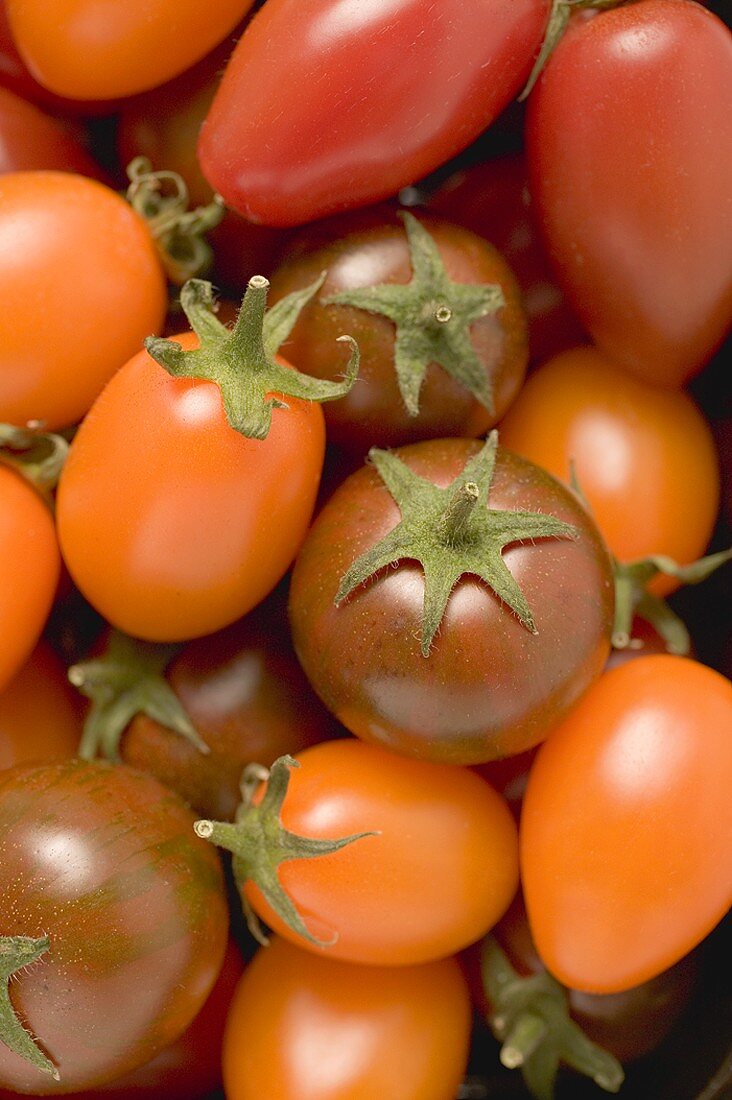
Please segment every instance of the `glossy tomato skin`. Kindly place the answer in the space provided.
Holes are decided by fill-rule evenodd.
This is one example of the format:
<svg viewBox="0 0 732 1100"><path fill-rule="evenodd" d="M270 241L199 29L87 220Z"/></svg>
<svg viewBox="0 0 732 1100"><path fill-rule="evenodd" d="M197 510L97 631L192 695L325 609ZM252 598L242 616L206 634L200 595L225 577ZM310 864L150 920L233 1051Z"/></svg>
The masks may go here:
<svg viewBox="0 0 732 1100"><path fill-rule="evenodd" d="M53 519L49 507L24 479L9 468L0 465L0 610L0 626L2 641L0 648L0 691L9 683L30 655L42 631L52 606L60 571L60 557Z"/></svg>
<svg viewBox="0 0 732 1100"><path fill-rule="evenodd" d="M620 364L652 382L675 387L701 369L723 337L732 319L732 37L720 20L691 0L644 0L574 24L558 46L529 101L526 132L532 191L555 270L573 309L596 343Z"/></svg>
<svg viewBox="0 0 732 1100"><path fill-rule="evenodd" d="M50 947L37 963L13 982L12 1002L58 1068L61 1079L58 1084L0 1045L0 1084L20 1092L49 1094L96 1086L144 1063L183 1032L204 1002L218 974L225 949L228 920L220 863L214 852L194 836L191 813L178 798L149 777L120 766L76 760L34 768L16 768L0 773L0 844L6 886L2 922L3 935L49 936Z"/></svg>
<svg viewBox="0 0 732 1100"><path fill-rule="evenodd" d="M588 346L565 351L534 372L501 425L502 443L545 468L561 480L569 482L571 461L583 494L611 552L623 563L654 554L665 554L684 565L703 555L712 534L719 505L720 483L717 454L712 433L700 411L684 392L662 390L617 368L605 353ZM669 592L676 584L670 577L655 578L652 590Z"/></svg>
<svg viewBox="0 0 732 1100"><path fill-rule="evenodd" d="M518 280L529 325L529 348L531 361L539 362L579 342L583 333L552 273L536 223L536 215L528 184L528 173L524 156L516 154L469 167L448 178L429 199L428 208L440 216L466 227L491 243L506 259Z"/></svg>
<svg viewBox="0 0 732 1100"><path fill-rule="evenodd" d="M454 589L428 659L422 656L419 642L424 594L423 567L409 560L380 573L336 608L334 599L342 577L353 561L397 525L401 513L373 468L364 466L336 491L317 517L295 565L290 594L290 615L296 651L315 690L346 727L363 739L381 743L396 751L435 761L463 764L480 763L525 751L542 740L601 671L609 651L614 596L610 562L595 527L573 495L543 471L500 447L488 507L542 511L575 525L582 534L578 541L556 539L509 547L502 557L521 587L535 617L539 634L533 636L479 579L464 575ZM476 441L449 439L416 444L395 452L412 470L441 486L449 485L481 447Z"/></svg>
<svg viewBox="0 0 732 1100"><path fill-rule="evenodd" d="M127 363L107 385L74 439L58 490L57 522L64 560L83 595L115 626L136 637L154 641L186 640L216 631L241 617L265 597L286 572L305 534L315 500L324 454L324 419L318 405L287 397L287 409L275 409L266 441L246 438L228 426L219 387L208 381L173 378L143 351ZM186 349L198 346L190 332L173 338Z"/></svg>
<svg viewBox="0 0 732 1100"><path fill-rule="evenodd" d="M338 0L270 0L249 25L232 58L203 131L199 151L205 175L230 206L254 221L275 225L294 225L385 198L420 178L469 144L519 92L540 42L551 5L545 0L496 0L487 19L484 0L445 0L437 6L428 0L366 0L345 4Z"/></svg>
<svg viewBox="0 0 732 1100"><path fill-rule="evenodd" d="M17 172L0 177L0 289L4 304L0 327L0 420L21 425L38 418L48 430L73 424L82 417L111 375L139 348L144 337L160 329L166 310L166 283L148 228L119 195L95 181L62 172Z"/></svg>
<svg viewBox="0 0 732 1100"><path fill-rule="evenodd" d="M203 817L231 821L240 801L240 780L245 766L253 761L268 768L279 756L297 753L308 746L344 732L315 696L293 653L283 603L283 597L277 592L254 611L225 630L187 644L167 669L167 678L210 752L205 756L189 742L142 713L133 720L121 743L122 758L130 765L146 771L174 789Z"/></svg>
<svg viewBox="0 0 732 1100"><path fill-rule="evenodd" d="M467 1063L470 1022L469 997L459 967L452 959L404 968L361 967L306 955L276 937L269 948L260 951L248 968L237 989L227 1025L224 1046L224 1077L227 1100L260 1100L264 1096L287 1100L393 1100L443 1100L456 1094Z"/></svg>
<svg viewBox="0 0 732 1100"><path fill-rule="evenodd" d="M75 756L81 738L82 716L82 703L68 682L65 667L48 644L41 638L28 660L0 694L0 770L31 762L40 762Z"/></svg>
<svg viewBox="0 0 732 1100"><path fill-rule="evenodd" d="M617 993L648 980L674 964L702 940L727 911L731 901L732 873L728 840L732 826L728 782L732 767L729 731L732 720L732 684L717 672L686 658L664 655L645 657L616 668L602 676L541 749L530 776L521 822L522 878L531 928L538 951L549 969L562 983L587 993Z"/></svg>
<svg viewBox="0 0 732 1100"><path fill-rule="evenodd" d="M410 283L413 273L405 229L392 214L378 210L342 216L305 232L292 246L291 257L273 274L272 301L312 283L324 270L328 274L318 297L304 308L284 350L310 374L333 379L343 376L349 355L334 342L344 331L354 335L361 353L358 384L345 397L324 407L329 441L363 454L370 446L395 446L428 438L456 435L472 437L483 433L500 419L521 387L528 357L526 324L516 280L501 256L484 240L458 226L428 218L420 218L436 244L449 279L459 283L496 285L502 289L506 305L470 326L470 339L493 388L494 410L492 414L469 391L436 363L429 366L419 395L419 415L410 417L399 390L395 368L395 325L388 319L351 306L323 304L322 299L334 294L372 285Z"/></svg>
<svg viewBox="0 0 732 1100"><path fill-rule="evenodd" d="M349 738L313 746L298 755L280 818L287 829L303 836L329 838L374 832L330 855L307 860L292 860L279 865L279 879L313 935L322 940L338 939L321 947L294 933L267 905L255 885L246 886L246 896L259 915L276 932L305 949L336 959L378 966L405 966L446 957L477 939L496 923L511 901L517 887L516 828L505 802L491 787L471 771L406 759Z"/></svg>
<svg viewBox="0 0 732 1100"><path fill-rule="evenodd" d="M132 0L124 6L106 5L100 9L93 0L58 0L54 5L53 34L49 34L46 0L5 0L9 23L19 51L34 77L52 92L77 99L110 99L131 95L162 83L188 68L223 39L252 6L254 0L219 0L209 8L184 0Z"/></svg>
<svg viewBox="0 0 732 1100"><path fill-rule="evenodd" d="M5 88L0 87L0 173L33 170L45 170L70 171L98 179L102 178L102 172L77 138L67 127Z"/></svg>

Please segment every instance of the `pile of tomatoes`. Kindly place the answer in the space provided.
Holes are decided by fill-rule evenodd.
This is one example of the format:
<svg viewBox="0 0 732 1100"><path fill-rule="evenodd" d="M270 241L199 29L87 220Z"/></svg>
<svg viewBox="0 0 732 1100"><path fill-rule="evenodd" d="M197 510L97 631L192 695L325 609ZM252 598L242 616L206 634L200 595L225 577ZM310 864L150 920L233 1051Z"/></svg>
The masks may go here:
<svg viewBox="0 0 732 1100"><path fill-rule="evenodd" d="M718 5L672 0L227 0L206 6L180 1L3 0L0 16L0 1096L61 1095L237 1100L436 1100L595 1095L597 1086L629 1096L721 1100L731 1081L719 1016L730 996L716 973L731 899L732 645L728 630L732 435L727 338L732 322L732 36Z"/></svg>

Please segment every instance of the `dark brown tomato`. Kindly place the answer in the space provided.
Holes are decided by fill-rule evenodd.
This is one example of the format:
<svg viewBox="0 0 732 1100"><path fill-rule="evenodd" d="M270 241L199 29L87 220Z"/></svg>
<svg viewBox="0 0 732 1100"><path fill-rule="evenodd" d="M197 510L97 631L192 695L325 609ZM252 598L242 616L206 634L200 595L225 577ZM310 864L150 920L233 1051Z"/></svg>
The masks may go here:
<svg viewBox="0 0 732 1100"><path fill-rule="evenodd" d="M454 588L428 658L420 650L424 585L422 566L409 560L381 571L336 608L334 599L342 577L355 559L391 531L400 520L400 511L373 468L366 466L346 480L321 511L295 564L290 593L290 615L296 651L314 688L340 721L354 734L406 754L444 763L475 764L519 753L542 741L601 671L609 652L613 607L613 584L610 562L596 528L571 492L540 468L500 447L488 504L493 509L542 511L577 527L580 539L550 539L510 546L502 556L533 610L538 632L534 636L481 580L464 575ZM413 471L443 487L449 485L481 447L475 440L450 439L424 442L395 452Z"/></svg>
<svg viewBox="0 0 732 1100"><path fill-rule="evenodd" d="M541 361L582 341L582 329L554 278L535 222L528 182L528 174L523 156L511 155L469 167L450 177L429 200L428 207L438 215L463 226L489 241L503 255L515 274L520 286L529 326L529 348L532 361Z"/></svg>
<svg viewBox="0 0 732 1100"><path fill-rule="evenodd" d="M66 668L48 644L40 640L30 658L0 694L0 770L23 763L42 762L75 756L81 736L83 704L71 687L66 677Z"/></svg>
<svg viewBox="0 0 732 1100"><path fill-rule="evenodd" d="M183 1032L201 1008L219 973L226 944L228 918L220 864L211 847L195 838L192 815L178 797L150 777L121 766L75 760L34 768L16 768L0 773L0 864L4 870L0 935L50 938L49 950L11 983L11 1003L61 1073L59 1084L0 1043L0 1086L31 1094L53 1094L95 1087L148 1061Z"/></svg>
<svg viewBox="0 0 732 1100"><path fill-rule="evenodd" d="M219 820L232 820L240 799L239 784L244 767L253 761L268 767L281 755L294 753L343 732L314 694L293 653L281 598L278 592L255 611L227 629L186 645L169 667L168 678L202 739L211 747L207 756L186 740L142 714L135 718L122 742L122 757L128 764L149 772L174 789L203 816Z"/></svg>
<svg viewBox="0 0 732 1100"><path fill-rule="evenodd" d="M283 352L307 372L322 378L340 378L348 361L342 346L333 343L342 333L350 333L360 346L361 360L358 382L346 397L324 406L329 440L363 454L371 445L392 446L451 435L476 437L498 422L518 392L524 377L528 356L526 323L517 282L505 260L484 240L462 227L420 216L435 241L448 277L456 283L500 285L506 301L505 306L470 325L470 339L493 389L494 414L435 362L428 366L419 397L419 414L411 417L400 394L395 371L395 324L387 318L349 305L322 305L322 298L345 291L384 284L408 284L413 274L405 229L388 207L383 206L337 218L305 231L292 246L287 260L272 276L271 302L311 283L324 271L328 273L318 298L305 307Z"/></svg>

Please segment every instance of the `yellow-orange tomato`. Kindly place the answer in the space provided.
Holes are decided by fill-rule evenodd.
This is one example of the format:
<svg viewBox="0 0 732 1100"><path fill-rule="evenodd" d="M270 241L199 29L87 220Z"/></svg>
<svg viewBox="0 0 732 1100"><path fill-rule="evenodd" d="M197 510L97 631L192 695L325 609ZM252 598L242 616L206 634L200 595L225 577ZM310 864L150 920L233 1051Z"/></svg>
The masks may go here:
<svg viewBox="0 0 732 1100"><path fill-rule="evenodd" d="M263 599L288 569L305 534L317 493L325 445L323 413L314 403L286 397L287 408L275 408L266 440L247 439L228 425L218 385L194 378L173 378L144 351L133 357L110 381L76 434L58 487L57 522L63 555L73 579L91 604L115 626L137 637L154 641L177 641L208 634L238 619ZM190 333L173 337L185 349L197 347L197 338Z"/></svg>
<svg viewBox="0 0 732 1100"><path fill-rule="evenodd" d="M719 501L719 471L713 439L706 422L689 397L681 391L660 390L619 370L603 353L589 346L566 351L549 361L530 378L501 424L501 444L532 460L567 483L573 461L579 486L611 552L623 563L652 554L665 554L684 565L704 553L713 529ZM657 577L651 587L658 595L677 586L671 578Z"/></svg>
<svg viewBox="0 0 732 1100"><path fill-rule="evenodd" d="M505 802L494 789L471 770L410 759L351 738L322 743L299 752L280 818L287 829L302 836L329 839L371 831L377 835L364 837L331 854L314 859L293 859L280 865L279 878L312 935L328 945L317 946L289 928L264 900L258 888L250 883L245 889L248 900L270 928L306 949L347 961L380 966L409 965L447 957L483 936L507 909L518 885L516 826Z"/></svg>
<svg viewBox="0 0 732 1100"><path fill-rule="evenodd" d="M259 952L240 981L228 1017L223 1054L224 1078L227 1100L388 1100L443 1100L455 1096L466 1067L470 1026L469 995L459 967L453 959L402 968L362 967L306 954L276 938L269 947Z"/></svg>
<svg viewBox="0 0 732 1100"><path fill-rule="evenodd" d="M166 307L166 283L149 230L121 197L102 184L70 173L27 172L7 174L0 179L0 295L4 304L0 315L0 421L22 425L37 418L50 430L72 424L83 416L109 378L141 345L146 336L161 329Z"/></svg>
<svg viewBox="0 0 732 1100"><path fill-rule="evenodd" d="M60 569L60 556L51 512L39 495L18 474L0 465L0 691L9 683L29 656L46 622L54 597Z"/></svg>
<svg viewBox="0 0 732 1100"><path fill-rule="evenodd" d="M162 83L191 66L229 33L252 6L254 0L218 0L213 4L200 4L192 0L127 0L123 3L94 0L54 0L50 14L48 0L6 0L7 13L18 49L33 75L42 85L59 94L78 99L106 99L131 95Z"/></svg>
<svg viewBox="0 0 732 1100"><path fill-rule="evenodd" d="M0 769L34 761L41 762L70 757L76 754L81 735L82 717L81 697L76 694L68 682L64 666L47 643L41 639L30 657L0 695Z"/></svg>
<svg viewBox="0 0 732 1100"><path fill-rule="evenodd" d="M645 982L677 962L709 933L732 903L732 806L729 788L732 771L732 684L718 673L690 659L665 654L638 658L604 674L542 746L529 777L521 819L521 873L530 925L539 955L552 973L568 987L590 993L618 993Z"/></svg>

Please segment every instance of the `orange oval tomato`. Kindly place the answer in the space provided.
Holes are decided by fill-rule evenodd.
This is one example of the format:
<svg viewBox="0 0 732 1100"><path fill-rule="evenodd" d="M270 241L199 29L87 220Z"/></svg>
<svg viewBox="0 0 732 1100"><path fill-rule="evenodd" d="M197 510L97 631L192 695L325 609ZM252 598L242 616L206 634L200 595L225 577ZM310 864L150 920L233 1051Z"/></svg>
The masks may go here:
<svg viewBox="0 0 732 1100"><path fill-rule="evenodd" d="M23 425L29 420L41 420L49 430L78 422L112 374L140 347L144 338L162 326L166 307L166 283L153 241L145 224L118 194L97 182L67 173L19 172L0 177L0 295L4 304L0 318L0 421Z"/></svg>
<svg viewBox="0 0 732 1100"><path fill-rule="evenodd" d="M29 656L44 626L53 602L60 570L60 556L51 512L39 495L15 472L0 465L0 691L8 684Z"/></svg>
<svg viewBox="0 0 732 1100"><path fill-rule="evenodd" d="M34 76L42 85L59 94L77 99L106 99L131 95L162 83L188 68L226 36L253 5L254 0L216 0L216 4L202 5L192 0L128 0L124 3L100 3L96 0L54 0L51 29L47 0L6 0L7 13L18 50Z"/></svg>
<svg viewBox="0 0 732 1100"><path fill-rule="evenodd" d="M293 859L280 865L278 877L312 935L328 944L321 947L302 938L277 916L253 884L246 885L246 897L266 923L278 933L307 949L351 962L401 966L447 957L478 939L494 925L510 903L517 886L516 826L502 797L473 771L398 756L378 747L347 739L322 743L298 754L280 817L285 827L300 836L334 838L370 831L378 835L364 837L333 854L309 860Z"/></svg>
<svg viewBox="0 0 732 1100"><path fill-rule="evenodd" d="M732 901L732 805L729 792L732 773L732 685L724 676L694 661L668 654L640 658L604 673L542 747L530 775L522 812L521 831L522 878L530 924L539 954L550 971L566 986L589 993L615 993L643 983L673 964L700 942L724 915Z"/></svg>
<svg viewBox="0 0 732 1100"><path fill-rule="evenodd" d="M469 995L459 967L453 959L402 968L362 967L306 954L276 938L269 947L260 951L241 978L229 1012L223 1050L224 1078L227 1100L262 1100L265 1096L282 1100L372 1100L376 1097L397 1097L401 1100L443 1100L456 1094L466 1067L470 1025Z"/></svg>
<svg viewBox="0 0 732 1100"><path fill-rule="evenodd" d="M313 508L323 462L325 435L322 410L312 402L286 397L287 407L274 410L267 440L248 439L228 425L218 385L195 378L174 379L144 351L133 357L108 384L76 434L59 484L57 522L63 555L72 577L89 602L116 627L139 638L155 641L185 640L213 632L241 617L264 598L288 569L305 534ZM197 338L190 333L173 337L186 350L197 346Z"/></svg>
<svg viewBox="0 0 732 1100"><path fill-rule="evenodd" d="M659 389L618 369L602 352L591 347L578 347L554 357L531 376L501 424L501 443L548 470L566 483L573 463L579 487L612 554L623 563L654 554L665 554L684 565L701 556L711 537L719 502L719 469L713 437L703 417L686 393ZM658 595L677 586L671 578L658 577L651 586Z"/></svg>
<svg viewBox="0 0 732 1100"><path fill-rule="evenodd" d="M63 664L48 644L41 639L30 657L0 695L0 769L34 761L43 762L75 755L81 737L82 717L81 701L68 682Z"/></svg>

